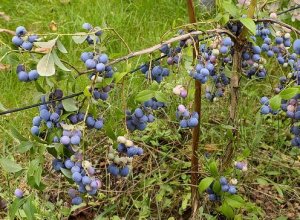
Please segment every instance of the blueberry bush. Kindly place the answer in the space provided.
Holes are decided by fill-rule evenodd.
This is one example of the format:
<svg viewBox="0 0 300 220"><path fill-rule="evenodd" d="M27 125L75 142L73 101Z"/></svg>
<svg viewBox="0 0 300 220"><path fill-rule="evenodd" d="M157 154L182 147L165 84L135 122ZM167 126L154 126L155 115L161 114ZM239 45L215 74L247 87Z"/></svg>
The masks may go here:
<svg viewBox="0 0 300 220"><path fill-rule="evenodd" d="M218 1L214 4L206 1L195 2L188 0L187 5L190 22L173 28L164 34L156 44L140 50L132 51L122 36L114 29L105 24L99 26L85 22L73 33L62 32L40 33L22 23L13 31L3 30L12 36L4 39L0 62L9 65L15 81L35 89L33 105L10 110L0 103L0 117L8 118L19 111L37 111L21 131L6 121L1 121L1 130L15 146L14 151L1 154L0 163L4 180L1 189L1 206L7 219L62 219L66 218L105 219L267 219L270 209L258 201L266 186L274 188L279 196L267 195L279 204L284 204L288 196L294 193L293 202L295 213L281 213L274 210L270 219L295 219L300 214L298 176L288 176L290 165L294 175L299 173L300 137L300 109L298 105L300 97L300 55L299 2L295 0L276 3L253 0L234 0ZM111 49L110 43L125 48L127 55L121 55ZM198 7L213 14L212 18L202 18ZM277 158L280 151L286 152L288 156ZM276 167L281 160L288 160L289 163ZM263 165L266 170L266 176L259 172ZM76 63L70 61L69 56L76 57ZM295 177L294 183L288 180ZM131 33L132 38L138 37Z"/></svg>

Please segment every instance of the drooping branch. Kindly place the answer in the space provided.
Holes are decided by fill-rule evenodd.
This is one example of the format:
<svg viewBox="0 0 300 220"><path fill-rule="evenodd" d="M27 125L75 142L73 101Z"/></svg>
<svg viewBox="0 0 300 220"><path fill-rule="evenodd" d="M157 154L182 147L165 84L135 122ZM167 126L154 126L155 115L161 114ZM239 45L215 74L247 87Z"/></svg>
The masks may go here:
<svg viewBox="0 0 300 220"><path fill-rule="evenodd" d="M236 37L229 31L225 29L211 29L213 30L203 31L195 31L172 38L153 46L139 51L133 52L129 54L122 57L116 59L112 61L105 65L108 66L113 65L126 60L139 56L153 53L153 52L158 50L165 44L171 44L178 41L183 40L189 39L192 36L197 36L205 34L225 34L229 36L235 41ZM89 70L85 71L82 71L80 75L88 73L93 72L93 70Z"/></svg>

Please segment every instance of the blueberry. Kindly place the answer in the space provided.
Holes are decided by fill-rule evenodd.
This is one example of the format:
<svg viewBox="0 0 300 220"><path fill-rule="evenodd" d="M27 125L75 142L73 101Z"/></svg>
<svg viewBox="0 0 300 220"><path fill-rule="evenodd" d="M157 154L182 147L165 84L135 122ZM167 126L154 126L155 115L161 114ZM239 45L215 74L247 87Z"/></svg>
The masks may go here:
<svg viewBox="0 0 300 220"><path fill-rule="evenodd" d="M98 59L99 62L105 64L108 62L108 56L105 54L101 54Z"/></svg>
<svg viewBox="0 0 300 220"><path fill-rule="evenodd" d="M23 39L17 36L14 36L12 39L13 44L17 46L21 46L23 43Z"/></svg>
<svg viewBox="0 0 300 220"><path fill-rule="evenodd" d="M80 167L76 165L74 165L71 169L72 174L73 173L78 172L79 174L80 170Z"/></svg>
<svg viewBox="0 0 300 220"><path fill-rule="evenodd" d="M37 80L39 76L38 72L36 71L38 70L31 70L28 74L29 80L34 81L32 80Z"/></svg>
<svg viewBox="0 0 300 220"><path fill-rule="evenodd" d="M28 51L32 49L33 45L33 44L27 41L26 41L22 43L21 47L26 50L28 50Z"/></svg>
<svg viewBox="0 0 300 220"><path fill-rule="evenodd" d="M22 198L23 196L23 191L22 190L17 188L14 193L17 198Z"/></svg>
<svg viewBox="0 0 300 220"><path fill-rule="evenodd" d="M18 74L18 79L23 82L27 82L29 78L28 74L24 71L20 71Z"/></svg>
<svg viewBox="0 0 300 220"><path fill-rule="evenodd" d="M228 191L230 194L236 194L237 191L235 186L231 186L230 184Z"/></svg>
<svg viewBox="0 0 300 220"><path fill-rule="evenodd" d="M40 133L39 128L40 127L35 126L34 125L31 129L32 136L33 135L39 135L39 131Z"/></svg>
<svg viewBox="0 0 300 220"><path fill-rule="evenodd" d="M97 120L94 125L94 128L99 130L100 129L103 127L103 120Z"/></svg>
<svg viewBox="0 0 300 220"><path fill-rule="evenodd" d="M82 179L82 177L80 173L78 172L74 172L72 175L72 179L76 182L80 182Z"/></svg>
<svg viewBox="0 0 300 220"><path fill-rule="evenodd" d="M121 168L119 173L121 174L119 175L124 177L128 175L129 173L129 168L130 167L126 166L122 168Z"/></svg>
<svg viewBox="0 0 300 220"><path fill-rule="evenodd" d="M73 136L72 136L70 140L71 144L75 145L79 145L80 143L80 137L76 135L75 135Z"/></svg>
<svg viewBox="0 0 300 220"><path fill-rule="evenodd" d="M28 40L30 43L34 43L38 38L38 36L36 35L30 35L29 37L28 35Z"/></svg>
<svg viewBox="0 0 300 220"><path fill-rule="evenodd" d="M101 63L98 63L96 66L96 71L99 72L103 72L105 69L105 64Z"/></svg>
<svg viewBox="0 0 300 220"><path fill-rule="evenodd" d="M227 185L227 183L228 183L226 178L225 177L221 177L220 180L220 184L223 185Z"/></svg>
<svg viewBox="0 0 300 220"><path fill-rule="evenodd" d="M40 116L43 120L48 121L50 118L50 112L46 109L42 109L40 112Z"/></svg>
<svg viewBox="0 0 300 220"><path fill-rule="evenodd" d="M74 162L69 159L67 159L64 164L67 169L71 169L74 165Z"/></svg>
<svg viewBox="0 0 300 220"><path fill-rule="evenodd" d="M82 26L82 28L88 30L89 32L92 28L91 24L87 23L84 23Z"/></svg>
<svg viewBox="0 0 300 220"><path fill-rule="evenodd" d="M86 176L85 176L83 177L82 178L82 183L85 185L87 185L91 183L91 181L90 177Z"/></svg>
<svg viewBox="0 0 300 220"><path fill-rule="evenodd" d="M119 172L119 168L114 164L110 164L107 169L108 169L108 172L113 175L116 176L118 176Z"/></svg>
<svg viewBox="0 0 300 220"><path fill-rule="evenodd" d="M70 144L70 140L71 142L70 137L66 136L62 136L60 140L61 144L66 145Z"/></svg>
<svg viewBox="0 0 300 220"><path fill-rule="evenodd" d="M77 190L71 188L71 189L68 190L68 194L71 198L75 198L77 193Z"/></svg>
<svg viewBox="0 0 300 220"><path fill-rule="evenodd" d="M87 69L94 69L96 66L96 61L93 59L89 59L85 61L85 66L86 64Z"/></svg>
<svg viewBox="0 0 300 220"><path fill-rule="evenodd" d="M16 28L16 35L18 36L22 36L26 34L27 32L25 28L26 27L20 26Z"/></svg>
<svg viewBox="0 0 300 220"><path fill-rule="evenodd" d="M40 124L42 120L40 116L35 116L32 121L32 124L35 126L40 126Z"/></svg>
<svg viewBox="0 0 300 220"><path fill-rule="evenodd" d="M80 205L82 202L82 198L80 197L76 197L72 199L71 203L74 205Z"/></svg>

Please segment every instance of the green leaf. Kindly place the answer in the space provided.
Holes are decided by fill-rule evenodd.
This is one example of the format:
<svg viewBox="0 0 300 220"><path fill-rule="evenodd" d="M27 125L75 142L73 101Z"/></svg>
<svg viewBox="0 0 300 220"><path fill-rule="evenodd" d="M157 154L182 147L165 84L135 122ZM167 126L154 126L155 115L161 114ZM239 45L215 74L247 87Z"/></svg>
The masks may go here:
<svg viewBox="0 0 300 220"><path fill-rule="evenodd" d="M120 72L122 73L119 72L117 73L115 73L114 76L115 82L118 83L122 80L124 76L128 74L128 72Z"/></svg>
<svg viewBox="0 0 300 220"><path fill-rule="evenodd" d="M218 169L216 161L211 161L213 162L210 162L209 166L209 170L213 177L217 177L219 174L218 173Z"/></svg>
<svg viewBox="0 0 300 220"><path fill-rule="evenodd" d="M89 97L93 96L92 95L89 90L90 86L86 86L83 92L84 96Z"/></svg>
<svg viewBox="0 0 300 220"><path fill-rule="evenodd" d="M224 25L228 23L229 19L230 19L229 14L223 14L221 21L221 24Z"/></svg>
<svg viewBox="0 0 300 220"><path fill-rule="evenodd" d="M240 208L244 206L245 202L241 196L237 195L230 195L232 196L228 196L225 198L225 202L230 206L233 208Z"/></svg>
<svg viewBox="0 0 300 220"><path fill-rule="evenodd" d="M168 101L166 96L165 93L164 93L160 91L156 91L154 96L157 100L158 101L167 103L166 102Z"/></svg>
<svg viewBox="0 0 300 220"><path fill-rule="evenodd" d="M54 62L61 70L66 71L72 71L66 67L61 61L59 57L57 55L55 51L52 51L52 55L54 60Z"/></svg>
<svg viewBox="0 0 300 220"><path fill-rule="evenodd" d="M276 95L269 100L270 104L270 107L274 110L278 110L280 108L281 104L281 97L278 95Z"/></svg>
<svg viewBox="0 0 300 220"><path fill-rule="evenodd" d="M66 49L60 40L57 40L57 44L56 42L57 48L58 48L60 52L64 53L68 53Z"/></svg>
<svg viewBox="0 0 300 220"><path fill-rule="evenodd" d="M69 112L77 111L78 109L78 108L76 104L76 102L73 98L69 98L69 99L62 100L62 104L65 110Z"/></svg>
<svg viewBox="0 0 300 220"><path fill-rule="evenodd" d="M67 178L72 179L72 174L70 170L64 168L60 168L62 172Z"/></svg>
<svg viewBox="0 0 300 220"><path fill-rule="evenodd" d="M266 179L262 178L257 178L256 180L259 185L268 185L269 183Z"/></svg>
<svg viewBox="0 0 300 220"><path fill-rule="evenodd" d="M148 100L154 97L155 96L155 92L151 90L144 90L140 92L139 92L135 98L135 100L139 102L143 102Z"/></svg>
<svg viewBox="0 0 300 220"><path fill-rule="evenodd" d="M232 208L226 203L223 203L222 206L219 207L218 210L229 219L235 218L234 217L234 212Z"/></svg>
<svg viewBox="0 0 300 220"><path fill-rule="evenodd" d="M231 2L233 1L222 1L222 5L224 10L230 14L231 16L236 17L237 17L238 11L238 9L236 5Z"/></svg>
<svg viewBox="0 0 300 220"><path fill-rule="evenodd" d="M256 26L254 21L252 20L254 19L248 18L241 18L239 19L244 26L253 34L255 35L256 33Z"/></svg>
<svg viewBox="0 0 300 220"><path fill-rule="evenodd" d="M78 34L73 36L72 37L73 41L77 44L81 44L82 43L86 40L87 36L85 32L80 32L75 34Z"/></svg>
<svg viewBox="0 0 300 220"><path fill-rule="evenodd" d="M39 186L41 182L42 174L42 167L38 167L35 172L34 175L35 182L37 186Z"/></svg>
<svg viewBox="0 0 300 220"><path fill-rule="evenodd" d="M287 100L290 99L299 93L299 88L289 88L282 90L279 94L279 96L283 99Z"/></svg>
<svg viewBox="0 0 300 220"><path fill-rule="evenodd" d="M55 39L50 40L47 42L34 42L34 45L39 47L42 48L50 48L48 49L54 48L52 47L56 44L57 38Z"/></svg>
<svg viewBox="0 0 300 220"><path fill-rule="evenodd" d="M203 179L202 179L199 184L198 188L200 192L204 192L211 184L214 180L214 178L212 177L207 177Z"/></svg>
<svg viewBox="0 0 300 220"><path fill-rule="evenodd" d="M20 207L26 202L26 199L24 198L20 199L18 198L17 197L9 207L9 215L10 219L15 219L15 216Z"/></svg>
<svg viewBox="0 0 300 220"><path fill-rule="evenodd" d="M31 199L28 199L26 203L23 205L23 209L25 213L28 220L34 220L35 218L34 213L36 212L36 208L33 205L31 201Z"/></svg>
<svg viewBox="0 0 300 220"><path fill-rule="evenodd" d="M37 66L37 70L40 76L50 76L55 74L55 70L54 59L52 53L47 53L49 54L44 55L40 61L38 62Z"/></svg>
<svg viewBox="0 0 300 220"><path fill-rule="evenodd" d="M31 149L33 146L34 145L30 142L26 141L27 142L21 142L19 146L17 147L17 151L20 153L24 153Z"/></svg>
<svg viewBox="0 0 300 220"><path fill-rule="evenodd" d="M6 172L13 173L15 173L21 171L23 169L20 165L13 161L7 158L1 158L0 160L0 164Z"/></svg>

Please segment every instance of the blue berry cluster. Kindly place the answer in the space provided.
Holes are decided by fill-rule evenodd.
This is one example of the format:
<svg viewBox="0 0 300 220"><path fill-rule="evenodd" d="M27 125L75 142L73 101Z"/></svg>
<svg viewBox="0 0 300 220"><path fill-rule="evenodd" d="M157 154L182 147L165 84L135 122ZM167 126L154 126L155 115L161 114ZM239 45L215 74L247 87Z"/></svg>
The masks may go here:
<svg viewBox="0 0 300 220"><path fill-rule="evenodd" d="M94 89L92 94L94 99L97 100L101 99L102 100L104 101L108 99L108 93L111 89L111 87L110 86L106 86L106 87L99 89L101 88L96 88Z"/></svg>
<svg viewBox="0 0 300 220"><path fill-rule="evenodd" d="M17 71L18 79L22 82L27 82L34 81L38 79L39 75L37 71L38 70L32 70L28 72L25 71L25 69L24 65L20 64L17 67Z"/></svg>
<svg viewBox="0 0 300 220"><path fill-rule="evenodd" d="M199 116L197 112L194 112L190 114L190 112L186 109L184 105L179 105L177 109L176 115L177 119L181 119L180 122L180 127L183 128L192 128L197 126L198 124Z"/></svg>
<svg viewBox="0 0 300 220"><path fill-rule="evenodd" d="M87 30L91 34L87 36L86 41L88 44L93 45L100 42L100 38L98 38L102 35L102 31L100 27L94 27L90 24L88 23L84 23L82 26L83 29ZM91 33L92 31L94 33Z"/></svg>
<svg viewBox="0 0 300 220"><path fill-rule="evenodd" d="M141 108L136 108L133 113L130 111L126 111L126 125L128 129L128 130L132 131L137 130L143 131L147 127L147 123L150 123L154 121L155 120L153 115L151 114L149 114L147 115L146 111Z"/></svg>
<svg viewBox="0 0 300 220"><path fill-rule="evenodd" d="M165 103L163 102L157 101L157 99L156 98L152 98L148 100L143 103L143 106L147 108L149 108L153 110L157 110L157 109L165 107Z"/></svg>
<svg viewBox="0 0 300 220"><path fill-rule="evenodd" d="M32 121L33 127L31 128L31 132L32 134L37 136L40 135L40 129L43 124L49 129L53 128L54 127L60 127L59 121L60 119L61 113L63 109L63 107L60 102L60 104L56 105L54 109L56 110L53 112L50 111L50 106L49 106L45 104L40 106L39 109L40 113L39 116L35 116ZM42 97L42 102L45 102L45 97Z"/></svg>
<svg viewBox="0 0 300 220"><path fill-rule="evenodd" d="M117 139L118 144L117 151L111 147L109 151L108 157L111 162L110 163L107 169L110 174L117 177L117 176L126 177L130 172L132 165L132 160L134 156L139 156L143 154L143 149L134 145L132 141L128 139L123 136L119 136Z"/></svg>
<svg viewBox="0 0 300 220"><path fill-rule="evenodd" d="M66 146L73 145L79 145L81 140L82 134L83 133L79 130L63 130L62 136L61 137L59 141L60 141L60 143Z"/></svg>
<svg viewBox="0 0 300 220"><path fill-rule="evenodd" d="M248 166L246 162L240 161L238 161L234 163L236 169L241 170L244 172L246 172L248 170Z"/></svg>
<svg viewBox="0 0 300 220"><path fill-rule="evenodd" d="M225 177L221 177L219 180L221 187L221 192L218 193L214 192L213 188L214 182L210 185L210 187L205 191L208 193L208 197L210 201L221 201L221 193L228 193L232 195L237 193L237 190L235 184L237 183L235 179L231 182L234 182L234 184L229 184L226 178Z"/></svg>
<svg viewBox="0 0 300 220"><path fill-rule="evenodd" d="M72 200L72 204L74 205L78 205L82 203L82 195L86 194L90 195L94 195L98 192L97 191L101 186L102 185L100 180L95 177L95 169L91 164L90 162L85 160L84 162L82 159L83 157L81 153L77 153L71 157L64 160L56 159L53 160L52 165L54 170L60 172L62 168L66 169L70 171L71 171L72 176L72 180L76 183L78 190L72 189L69 190L68 193Z"/></svg>
<svg viewBox="0 0 300 220"><path fill-rule="evenodd" d="M236 194L237 192L236 186L233 185L228 183L227 179L225 177L221 177L219 181L220 181L221 187L222 192L228 192L230 194Z"/></svg>
<svg viewBox="0 0 300 220"><path fill-rule="evenodd" d="M20 26L16 28L16 34L17 35L13 36L12 41L13 44L25 50L30 51L33 47L33 43L37 41L38 37L37 35L27 35L27 32L25 28L26 27Z"/></svg>
<svg viewBox="0 0 300 220"><path fill-rule="evenodd" d="M83 121L84 119L84 115L85 117L84 113L80 112L76 113L75 113L68 116L68 118L71 124L73 124L73 125Z"/></svg>
<svg viewBox="0 0 300 220"><path fill-rule="evenodd" d="M156 82L161 83L164 77L170 76L169 75L169 69L167 68L163 68L162 66L158 65L154 66L151 71L150 69L149 71L149 66L147 65L143 65L141 68L141 72L145 74L145 77L151 79L151 80L155 80ZM150 76L149 72L150 70L151 74Z"/></svg>
<svg viewBox="0 0 300 220"><path fill-rule="evenodd" d="M86 121L85 121L88 128L91 129L93 128L99 130L102 128L103 128L104 124L104 120L101 118L95 119L93 116L89 115L88 117L87 115Z"/></svg>
<svg viewBox="0 0 300 220"><path fill-rule="evenodd" d="M269 104L269 99L267 97L263 97L260 100L260 104L261 102L262 106L260 110L261 114L268 114L270 113L275 115L279 112L277 111L272 110L272 109Z"/></svg>

